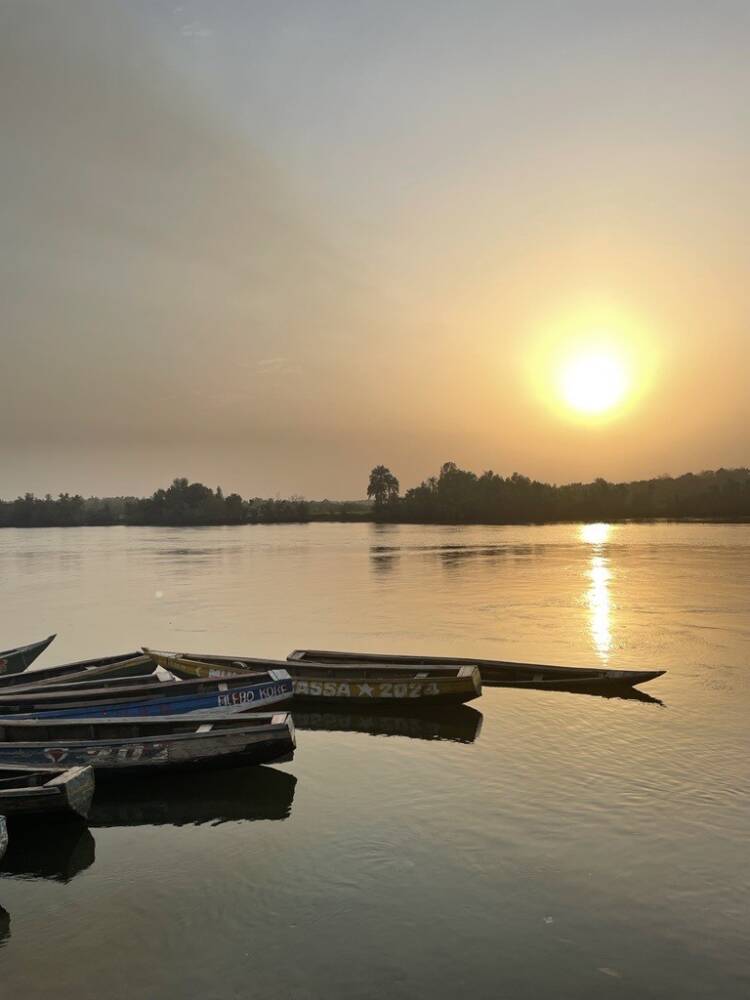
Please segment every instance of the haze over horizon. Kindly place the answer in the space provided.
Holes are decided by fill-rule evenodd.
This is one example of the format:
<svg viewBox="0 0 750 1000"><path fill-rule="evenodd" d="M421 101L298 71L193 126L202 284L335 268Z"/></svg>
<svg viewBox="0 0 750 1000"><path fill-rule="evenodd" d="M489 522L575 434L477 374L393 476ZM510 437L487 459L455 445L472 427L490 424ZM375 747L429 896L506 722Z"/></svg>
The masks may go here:
<svg viewBox="0 0 750 1000"><path fill-rule="evenodd" d="M244 495L363 496L371 466L386 463L407 487L436 472L443 461L557 482L634 479L750 464L750 257L747 242L750 130L748 126L750 7L745 3L594 3L298 2L48 0L0 4L0 175L5 195L0 261L4 373L0 405L0 493L148 494L180 474ZM611 376L611 410L572 381L605 375L612 350L626 359ZM605 360L566 370L568 346L595 338L607 343ZM565 374L568 403L554 394L559 370Z"/></svg>

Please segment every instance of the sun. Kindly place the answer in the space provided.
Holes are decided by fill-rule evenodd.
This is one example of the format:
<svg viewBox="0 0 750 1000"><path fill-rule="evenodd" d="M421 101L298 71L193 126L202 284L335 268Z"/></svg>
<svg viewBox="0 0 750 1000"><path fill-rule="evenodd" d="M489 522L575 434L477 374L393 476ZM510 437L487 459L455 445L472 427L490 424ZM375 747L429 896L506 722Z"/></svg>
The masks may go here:
<svg viewBox="0 0 750 1000"><path fill-rule="evenodd" d="M626 397L630 384L630 377L624 361L613 353L597 351L588 351L574 356L565 360L560 367L558 383L560 395L567 406L577 413L595 416L604 414L615 409Z"/></svg>
<svg viewBox="0 0 750 1000"><path fill-rule="evenodd" d="M551 310L548 319L539 321L524 360L533 394L554 420L595 430L637 414L638 407L651 391L658 373L661 354L657 335L651 324L625 307L592 299Z"/></svg>

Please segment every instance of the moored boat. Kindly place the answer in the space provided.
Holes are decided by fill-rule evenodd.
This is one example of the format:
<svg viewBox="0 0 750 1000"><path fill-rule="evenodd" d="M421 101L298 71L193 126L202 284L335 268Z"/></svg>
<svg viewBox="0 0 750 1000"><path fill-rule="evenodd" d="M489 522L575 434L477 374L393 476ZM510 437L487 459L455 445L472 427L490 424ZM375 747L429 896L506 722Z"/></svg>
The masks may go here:
<svg viewBox="0 0 750 1000"><path fill-rule="evenodd" d="M54 634L38 642L6 650L0 652L0 675L12 675L25 670L51 643L56 638Z"/></svg>
<svg viewBox="0 0 750 1000"><path fill-rule="evenodd" d="M456 666L442 665L422 668L394 667L386 671L369 664L353 664L337 665L285 662L292 677L295 701L334 702L365 706L401 701L426 706L464 703L481 696L481 681L478 669L469 663ZM277 662L226 656L212 656L204 654L168 653L145 649L155 663L178 676L231 676L257 669L260 663Z"/></svg>
<svg viewBox="0 0 750 1000"><path fill-rule="evenodd" d="M549 689L553 690L580 691L616 690L644 683L662 675L666 671L620 670L594 667L588 668L565 667L552 665L474 658L364 653L309 649L296 649L287 657L293 677L296 665L306 663L321 663L341 667L349 664L378 666L388 670L397 670L409 666L415 669L422 667L476 665L481 673L482 684L488 686Z"/></svg>
<svg viewBox="0 0 750 1000"><path fill-rule="evenodd" d="M34 816L53 814L66 814L86 818L94 792L94 773L90 766L81 766L63 769L50 766L38 766L33 768L3 764L0 768L0 811L8 817Z"/></svg>
<svg viewBox="0 0 750 1000"><path fill-rule="evenodd" d="M292 698L292 681L287 669L251 672L225 679L162 680L146 679L146 683L135 684L128 679L116 680L110 683L91 686L87 682L62 684L43 689L0 694L0 717L36 718L43 719L167 716L198 712L205 716L264 709Z"/></svg>
<svg viewBox="0 0 750 1000"><path fill-rule="evenodd" d="M26 687L38 687L78 680L91 680L101 678L126 678L150 675L153 671L153 662L140 651L125 653L62 664L44 668L27 670L17 673L0 676L0 692L8 688L19 689Z"/></svg>
<svg viewBox="0 0 750 1000"><path fill-rule="evenodd" d="M294 726L290 715L286 712L275 714L228 714L221 716L194 714L135 719L99 718L80 720L32 720L0 719L0 769L7 764L19 764L31 767L53 764L60 766L92 765L97 775L157 773L169 769L188 769L196 767L218 767L268 763L290 759L295 747Z"/></svg>

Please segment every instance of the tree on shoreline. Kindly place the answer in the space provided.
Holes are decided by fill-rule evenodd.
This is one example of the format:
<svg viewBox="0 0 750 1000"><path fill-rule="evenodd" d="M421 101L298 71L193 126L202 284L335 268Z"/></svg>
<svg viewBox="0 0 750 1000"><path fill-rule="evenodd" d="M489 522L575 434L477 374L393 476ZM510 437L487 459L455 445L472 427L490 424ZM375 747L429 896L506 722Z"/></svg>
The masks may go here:
<svg viewBox="0 0 750 1000"><path fill-rule="evenodd" d="M381 516L388 507L394 508L399 498L399 481L388 468L383 465L378 465L371 470L367 491L368 498L373 500L376 516Z"/></svg>

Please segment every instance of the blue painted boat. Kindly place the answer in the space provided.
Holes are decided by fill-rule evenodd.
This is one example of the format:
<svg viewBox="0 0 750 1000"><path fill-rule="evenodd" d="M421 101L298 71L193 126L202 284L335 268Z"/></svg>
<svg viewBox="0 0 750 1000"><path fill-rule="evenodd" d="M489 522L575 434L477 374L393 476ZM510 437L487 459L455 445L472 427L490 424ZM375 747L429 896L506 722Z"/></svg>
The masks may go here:
<svg viewBox="0 0 750 1000"><path fill-rule="evenodd" d="M71 685L1 696L0 701L0 719L59 719L157 717L199 712L203 715L225 715L229 712L245 712L268 707L292 699L293 681L285 669L258 672L225 679L171 680L154 680L138 685L104 685L91 689L86 685Z"/></svg>

